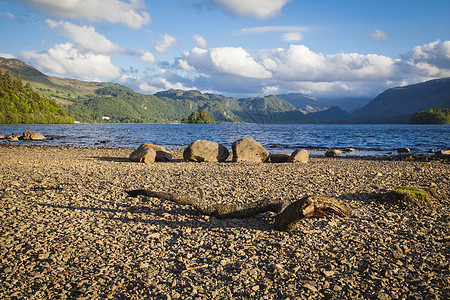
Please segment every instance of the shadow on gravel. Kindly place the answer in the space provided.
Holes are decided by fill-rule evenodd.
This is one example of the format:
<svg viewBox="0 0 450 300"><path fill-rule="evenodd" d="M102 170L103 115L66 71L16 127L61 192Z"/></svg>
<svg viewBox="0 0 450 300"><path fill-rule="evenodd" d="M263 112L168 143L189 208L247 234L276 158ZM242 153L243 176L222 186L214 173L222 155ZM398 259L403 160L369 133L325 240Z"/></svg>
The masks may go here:
<svg viewBox="0 0 450 300"><path fill-rule="evenodd" d="M128 158L122 157L91 157L92 159L96 159L101 161L114 162L131 162Z"/></svg>
<svg viewBox="0 0 450 300"><path fill-rule="evenodd" d="M364 202L378 202L381 195L379 194L383 192L381 190L380 193L367 193L369 192L361 193L353 193L341 194L338 198L338 199L347 200L354 200Z"/></svg>
<svg viewBox="0 0 450 300"><path fill-rule="evenodd" d="M92 159L96 159L101 161L114 162L126 162L130 163L139 164L138 162L134 162L130 161L130 159L126 157L91 157ZM173 159L170 161L163 161L165 162L159 161L155 163L177 163L186 162L182 159Z"/></svg>
<svg viewBox="0 0 450 300"><path fill-rule="evenodd" d="M192 229L199 228L207 229L222 228L244 228L249 230L270 231L274 231L274 218L270 213L258 215L250 218L242 219L220 219L199 214L196 210L189 208L176 207L169 209L149 207L147 206L138 206L126 204L118 204L119 208L109 208L81 206L59 205L43 203L38 203L40 206L66 210L92 212L94 213L101 212L109 213L109 216L101 215L97 217L128 223L137 223L167 227L174 229L179 229L181 225ZM140 217L144 214L150 217Z"/></svg>

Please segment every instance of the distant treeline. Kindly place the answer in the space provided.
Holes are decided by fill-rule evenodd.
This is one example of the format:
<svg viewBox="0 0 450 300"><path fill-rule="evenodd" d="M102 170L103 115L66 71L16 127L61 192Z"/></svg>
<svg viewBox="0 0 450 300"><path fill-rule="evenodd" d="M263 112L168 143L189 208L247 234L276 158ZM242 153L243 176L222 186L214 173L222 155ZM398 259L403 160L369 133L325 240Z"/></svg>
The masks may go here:
<svg viewBox="0 0 450 300"><path fill-rule="evenodd" d="M42 97L32 89L30 83L23 84L22 80L20 75L13 79L9 72L3 73L0 70L0 123L7 124L15 124L19 123L30 124L50 124L73 123L73 119L67 115L63 108L51 100Z"/></svg>

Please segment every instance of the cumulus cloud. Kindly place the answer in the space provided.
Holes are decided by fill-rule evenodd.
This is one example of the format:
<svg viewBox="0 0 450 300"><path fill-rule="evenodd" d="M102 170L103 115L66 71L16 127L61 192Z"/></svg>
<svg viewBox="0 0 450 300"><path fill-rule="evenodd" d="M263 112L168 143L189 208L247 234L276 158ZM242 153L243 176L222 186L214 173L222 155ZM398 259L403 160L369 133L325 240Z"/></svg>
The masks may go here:
<svg viewBox="0 0 450 300"><path fill-rule="evenodd" d="M273 73L276 78L292 81L325 81L323 82L337 81L378 80L382 78L388 78L392 76L394 65L394 60L388 57L374 54L364 55L353 53L342 53L326 55L312 51L307 47L303 45L292 45L287 49L280 49L271 57L265 59L264 62L266 69Z"/></svg>
<svg viewBox="0 0 450 300"><path fill-rule="evenodd" d="M112 23L120 23L134 29L140 28L144 25L150 23L150 15L142 10L145 6L145 1L141 0L132 0L128 1L114 0L61 0L57 1L41 0L18 0L28 6L40 11L53 18L68 18L78 20L81 18L96 22L97 21L104 21Z"/></svg>
<svg viewBox="0 0 450 300"><path fill-rule="evenodd" d="M58 44L44 52L28 51L21 52L21 56L24 60L33 61L35 67L44 72L48 72L67 77L72 77L87 80L109 79L118 77L120 74L120 69L112 64L109 56L94 53L90 51L83 52L76 48L70 43L66 43L64 44Z"/></svg>
<svg viewBox="0 0 450 300"><path fill-rule="evenodd" d="M195 40L199 47L203 48L207 48L208 46L208 44L206 40L201 36L197 34L193 36L194 41Z"/></svg>
<svg viewBox="0 0 450 300"><path fill-rule="evenodd" d="M423 81L435 78L450 76L450 41L441 42L436 41L428 44L414 47L407 53L396 59L387 56L375 54L342 53L326 54L316 52L303 45L292 45L288 47L269 50L249 51L239 47L226 47L206 49L196 48L184 53L177 61L175 66L184 72L188 72L190 77L184 77L182 85L217 91L221 93L235 93L259 95L269 93L297 92L310 93L317 95L331 95L374 96L386 89L395 86ZM173 77L167 81L174 83L181 78Z"/></svg>
<svg viewBox="0 0 450 300"><path fill-rule="evenodd" d="M423 45L419 45L412 48L407 54L402 56L404 60L405 60L412 64L424 63L432 65L440 69L450 69L450 41L446 41L442 42L439 40Z"/></svg>
<svg viewBox="0 0 450 300"><path fill-rule="evenodd" d="M15 56L11 54L7 53L0 53L0 57L7 58L7 59L11 59L15 58Z"/></svg>
<svg viewBox="0 0 450 300"><path fill-rule="evenodd" d="M268 18L273 17L280 14L281 10L290 0L209 0L219 6L224 11L232 15L236 15L242 17L247 17L260 19L264 19Z"/></svg>
<svg viewBox="0 0 450 300"><path fill-rule="evenodd" d="M219 73L251 78L269 78L272 74L264 68L260 63L256 62L246 50L240 47L220 47L218 48L214 48L210 50L195 48L190 52L186 52L184 55L184 65L188 65L201 73Z"/></svg>
<svg viewBox="0 0 450 300"><path fill-rule="evenodd" d="M367 34L368 37L374 41L380 42L384 42L388 40L388 34L378 29L377 29L372 33Z"/></svg>
<svg viewBox="0 0 450 300"><path fill-rule="evenodd" d="M155 46L156 51L161 52L166 52L169 48L174 47L178 47L179 45L178 40L174 37L168 34L169 33L164 33L166 34L160 35L161 39Z"/></svg>
<svg viewBox="0 0 450 300"><path fill-rule="evenodd" d="M142 51L140 54L139 58L143 61L145 62L154 63L156 62L156 59L152 52L146 51Z"/></svg>
<svg viewBox="0 0 450 300"><path fill-rule="evenodd" d="M94 26L80 26L72 24L68 22L60 21L55 21L48 19L46 22L50 28L55 29L59 31L64 35L68 37L83 49L92 51L96 53L109 55L115 53L124 51L124 49L116 44L111 42L104 36L96 32Z"/></svg>

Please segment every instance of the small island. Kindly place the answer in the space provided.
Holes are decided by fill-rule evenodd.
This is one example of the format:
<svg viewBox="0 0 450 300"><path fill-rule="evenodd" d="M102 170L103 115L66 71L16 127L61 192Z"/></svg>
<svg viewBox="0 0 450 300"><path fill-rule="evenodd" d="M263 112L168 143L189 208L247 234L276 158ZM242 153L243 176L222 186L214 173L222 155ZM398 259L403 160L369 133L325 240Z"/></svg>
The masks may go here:
<svg viewBox="0 0 450 300"><path fill-rule="evenodd" d="M410 119L409 124L450 124L450 109L446 108L438 109L440 108L433 108L414 114Z"/></svg>
<svg viewBox="0 0 450 300"><path fill-rule="evenodd" d="M186 119L187 118L183 118L181 121L181 123L188 124L215 124L216 122L212 120L212 119L206 111L200 110L202 111L195 111Z"/></svg>

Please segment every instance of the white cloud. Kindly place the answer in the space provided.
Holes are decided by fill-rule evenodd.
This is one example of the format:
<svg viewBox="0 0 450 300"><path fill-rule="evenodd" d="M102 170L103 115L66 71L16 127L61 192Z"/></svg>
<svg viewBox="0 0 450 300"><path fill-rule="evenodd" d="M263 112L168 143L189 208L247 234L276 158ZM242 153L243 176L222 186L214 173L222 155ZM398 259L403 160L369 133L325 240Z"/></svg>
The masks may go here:
<svg viewBox="0 0 450 300"><path fill-rule="evenodd" d="M282 35L281 40L287 42L297 42L302 40L303 38L303 36L298 32L290 32Z"/></svg>
<svg viewBox="0 0 450 300"><path fill-rule="evenodd" d="M276 54L264 60L264 64L267 70L272 72L275 78L291 81L322 81L326 82L335 81L356 81L361 80L368 81L378 80L382 78L390 78L393 74L394 64L394 60L388 57L374 54L364 55L353 53L342 53L326 55L314 52L304 45L292 45L287 49L279 49Z"/></svg>
<svg viewBox="0 0 450 300"><path fill-rule="evenodd" d="M182 67L187 65L201 73L209 74L213 73L233 75L244 77L261 79L264 78L269 78L271 75L261 64L255 61L247 51L240 47L220 47L209 50L197 48L192 49L192 51L184 53L184 57Z"/></svg>
<svg viewBox="0 0 450 300"><path fill-rule="evenodd" d="M33 61L36 68L44 72L48 72L66 77L72 77L87 80L109 79L118 77L120 74L120 69L112 64L109 56L98 54L91 52L83 52L76 48L70 43L63 44L58 44L44 52L40 53L33 51L25 51L21 53L22 59Z"/></svg>
<svg viewBox="0 0 450 300"><path fill-rule="evenodd" d="M5 17L9 19L15 19L15 15L11 14L13 13L7 12L0 12L0 17Z"/></svg>
<svg viewBox="0 0 450 300"><path fill-rule="evenodd" d="M417 76L430 79L440 77L450 77L450 41L441 42L439 39L435 41L424 45L419 45L414 47L407 53L401 56L402 60L399 65L403 70L404 73L414 74Z"/></svg>
<svg viewBox="0 0 450 300"><path fill-rule="evenodd" d="M83 49L92 51L96 53L109 55L115 53L124 51L124 49L112 42L102 35L96 32L94 26L80 26L72 24L68 22L60 21L55 21L48 19L46 22L50 28L55 29L59 31L64 35L68 37Z"/></svg>
<svg viewBox="0 0 450 300"><path fill-rule="evenodd" d="M208 49L194 48L190 51L184 53L182 58L177 60L176 66L184 72L189 72L189 78L184 75L177 77L165 78L170 82L175 83L181 80L185 86L189 85L186 81L190 80L192 86L196 86L201 89L218 91L222 93L260 94L278 92L300 92L311 93L315 95L332 95L374 96L385 89L408 82L412 83L442 77L450 76L450 41L443 42L437 41L423 46L417 46L399 59L394 59L383 55L371 54L346 53L324 54L313 51L304 45L292 45L287 48L282 48L249 52L239 47L225 47Z"/></svg>
<svg viewBox="0 0 450 300"><path fill-rule="evenodd" d="M11 54L5 53L0 53L0 57L6 58L8 59L12 59L16 57Z"/></svg>
<svg viewBox="0 0 450 300"><path fill-rule="evenodd" d="M165 52L171 47L178 47L179 45L178 40L174 37L168 34L169 33L164 33L166 34L161 35L161 41L158 42L155 46L155 50L159 52Z"/></svg>
<svg viewBox="0 0 450 300"><path fill-rule="evenodd" d="M283 33L281 36L281 40L285 42L300 42L303 38L302 32L306 31L307 28L299 26L260 26L258 27L253 27L243 28L236 32L238 34L261 34L277 32Z"/></svg>
<svg viewBox="0 0 450 300"><path fill-rule="evenodd" d="M140 55L140 59L145 62L154 63L156 62L155 56L151 52L147 51L142 51Z"/></svg>
<svg viewBox="0 0 450 300"><path fill-rule="evenodd" d="M194 71L195 71L195 68L190 65L189 64L186 60L182 59L179 59L178 61L178 65L184 70L189 72Z"/></svg>
<svg viewBox="0 0 450 300"><path fill-rule="evenodd" d="M298 26L260 26L256 27L251 27L243 28L238 31L238 33L243 34L256 34L260 33L277 32L302 32L307 30L307 28L306 27Z"/></svg>
<svg viewBox="0 0 450 300"><path fill-rule="evenodd" d="M377 29L372 33L367 34L368 37L374 41L383 42L387 41L388 39L388 34L378 29Z"/></svg>
<svg viewBox="0 0 450 300"><path fill-rule="evenodd" d="M207 48L208 46L208 44L206 40L201 36L197 34L193 36L194 41L195 40L199 47L203 48Z"/></svg>
<svg viewBox="0 0 450 300"><path fill-rule="evenodd" d="M212 49L210 53L212 61L215 67L219 70L225 73L245 77L262 79L263 78L268 78L272 75L263 66L255 61L250 55L247 51L240 47L223 47Z"/></svg>
<svg viewBox="0 0 450 300"><path fill-rule="evenodd" d="M290 2L290 0L209 0L222 8L225 12L233 15L237 15L243 17L248 17L260 19L264 19L272 17L279 15L281 10L286 3Z"/></svg>
<svg viewBox="0 0 450 300"><path fill-rule="evenodd" d="M146 12L142 11L145 6L145 1L141 0L132 0L128 1L114 0L60 0L56 1L52 0L18 0L26 5L43 12L47 15L54 18L68 18L77 20L82 19L86 19L92 21L104 21L112 23L120 23L134 29L140 28L144 25L150 23L150 15Z"/></svg>

